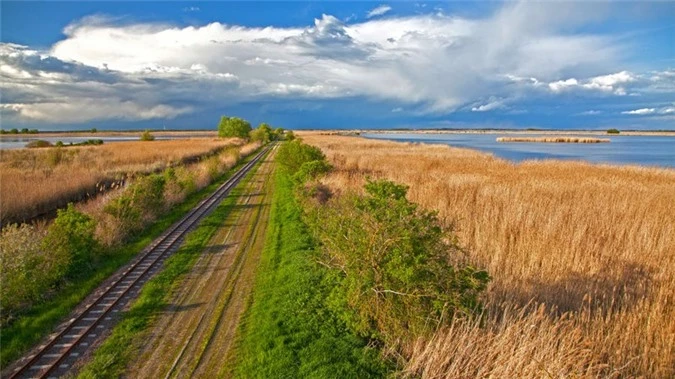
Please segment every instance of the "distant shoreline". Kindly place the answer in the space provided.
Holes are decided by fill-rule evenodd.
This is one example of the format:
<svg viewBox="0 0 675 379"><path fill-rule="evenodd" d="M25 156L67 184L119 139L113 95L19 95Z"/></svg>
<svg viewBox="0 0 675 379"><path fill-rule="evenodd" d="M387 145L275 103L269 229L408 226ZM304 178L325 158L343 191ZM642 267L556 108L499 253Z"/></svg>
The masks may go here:
<svg viewBox="0 0 675 379"><path fill-rule="evenodd" d="M0 135L0 140L10 139L25 138L38 139L42 137L120 137L139 136L144 130L132 131L102 131L92 132L88 130L86 131L47 131L34 134L4 134ZM157 137L168 136L177 136L186 135L187 137L200 138L217 137L217 131L203 130L168 131L160 130L155 131L150 130L153 135Z"/></svg>

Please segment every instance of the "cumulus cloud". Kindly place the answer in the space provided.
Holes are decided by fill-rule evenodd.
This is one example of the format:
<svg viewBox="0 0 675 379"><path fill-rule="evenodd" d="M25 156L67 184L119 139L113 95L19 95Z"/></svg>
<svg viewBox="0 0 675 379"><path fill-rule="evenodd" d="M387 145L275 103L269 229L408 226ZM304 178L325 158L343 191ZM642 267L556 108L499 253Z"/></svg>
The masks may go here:
<svg viewBox="0 0 675 379"><path fill-rule="evenodd" d="M366 16L368 18L370 18L383 15L389 12L392 8L388 5L381 5L377 7L368 12Z"/></svg>
<svg viewBox="0 0 675 379"><path fill-rule="evenodd" d="M615 68L623 50L611 36L569 32L573 27L593 20L600 12L588 12L597 4L565 3L520 3L507 3L487 16L474 18L432 14L372 19L349 25L331 15L323 15L306 27L249 27L217 23L184 27L153 23L121 24L115 20L100 16L88 17L73 23L64 29L65 38L43 52L12 44L0 44L0 88L3 92L3 100L20 117L44 120L51 116L55 122L72 122L58 108L80 113L81 120L104 118L138 119L175 117L209 105L281 98L296 101L355 97L391 102L391 109L403 108L417 114L447 114L459 110L481 112L498 109L518 99L545 93L553 95L577 90L584 93L614 96L647 89L662 93L675 90L675 73L669 71L639 74ZM88 104L89 99L109 99L119 112L97 101Z"/></svg>
<svg viewBox="0 0 675 379"><path fill-rule="evenodd" d="M505 103L504 105L503 100L499 100L491 99L490 101L484 104L472 107L470 111L477 112L483 112L506 108Z"/></svg>
<svg viewBox="0 0 675 379"><path fill-rule="evenodd" d="M623 114L632 115L668 115L675 114L675 105L671 106L667 106L658 108L643 108L627 111L620 112Z"/></svg>
<svg viewBox="0 0 675 379"><path fill-rule="evenodd" d="M655 108L642 108L640 109L633 110L621 112L622 114L639 115L645 115L657 113Z"/></svg>

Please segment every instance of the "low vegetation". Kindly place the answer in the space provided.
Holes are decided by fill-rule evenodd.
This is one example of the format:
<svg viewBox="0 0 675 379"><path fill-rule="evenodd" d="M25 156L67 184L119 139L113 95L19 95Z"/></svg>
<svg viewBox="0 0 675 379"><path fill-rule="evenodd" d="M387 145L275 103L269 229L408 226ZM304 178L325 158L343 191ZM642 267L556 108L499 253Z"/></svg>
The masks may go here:
<svg viewBox="0 0 675 379"><path fill-rule="evenodd" d="M607 134L620 134L620 131L618 129L614 128L611 128L607 130Z"/></svg>
<svg viewBox="0 0 675 379"><path fill-rule="evenodd" d="M522 142L545 143L608 143L611 141L608 139L595 138L587 137L570 137L563 136L559 137L499 137L495 140L498 142Z"/></svg>
<svg viewBox="0 0 675 379"><path fill-rule="evenodd" d="M390 179L409 186L408 198L425 209L437 211L444 224L453 226L467 260L488 271L492 278L485 295L483 317L479 320L457 318L430 337L423 337L402 347L406 361L403 368L405 375L433 377L471 377L574 376L673 377L675 365L675 281L674 234L675 172L670 169L599 165L576 162L534 161L515 164L480 152L439 145L417 145L348 137L302 134L305 142L321 148L335 169L321 180L323 192L338 194L359 191L368 180Z"/></svg>

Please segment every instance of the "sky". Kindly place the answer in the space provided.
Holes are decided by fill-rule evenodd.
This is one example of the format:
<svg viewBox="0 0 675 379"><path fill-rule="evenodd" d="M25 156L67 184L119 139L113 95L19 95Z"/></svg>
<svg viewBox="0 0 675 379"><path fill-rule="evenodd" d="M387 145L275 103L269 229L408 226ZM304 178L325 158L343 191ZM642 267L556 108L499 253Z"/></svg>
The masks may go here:
<svg viewBox="0 0 675 379"><path fill-rule="evenodd" d="M75 130L80 129L214 129L221 115L243 117L255 125L262 122L289 129L482 128L601 129L613 128L646 130L675 129L675 1L486 1L460 2L388 1L366 2L313 1L104 2L0 1L0 122L3 129Z"/></svg>

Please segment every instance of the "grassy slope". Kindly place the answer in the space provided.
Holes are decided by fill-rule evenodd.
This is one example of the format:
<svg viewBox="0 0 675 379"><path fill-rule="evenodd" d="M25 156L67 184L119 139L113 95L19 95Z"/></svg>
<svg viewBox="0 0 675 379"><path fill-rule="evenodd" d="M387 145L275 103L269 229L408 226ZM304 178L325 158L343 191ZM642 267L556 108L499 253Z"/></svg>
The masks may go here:
<svg viewBox="0 0 675 379"><path fill-rule="evenodd" d="M242 324L236 354L238 358L234 371L235 376L248 378L301 377L339 378L352 377L382 377L391 369L380 360L378 350L366 346L366 341L353 335L326 310L323 304L328 291L321 270L311 259L313 244L301 219L301 209L295 200L290 179L278 171L266 243L256 278L252 303Z"/></svg>
<svg viewBox="0 0 675 379"><path fill-rule="evenodd" d="M238 169L256 154L252 154L212 184L187 198L185 202L175 207L166 215L162 217L140 235L132 242L114 250L101 261L96 269L91 271L90 276L81 278L72 282L60 289L58 294L44 303L35 306L10 325L3 328L0 334L0 364L3 368L10 362L16 359L24 352L33 346L55 327L90 293L104 280L125 264L171 225L183 216L196 205L199 201L212 192Z"/></svg>
<svg viewBox="0 0 675 379"><path fill-rule="evenodd" d="M118 377L123 374L126 365L136 352L143 339L143 331L147 330L156 314L165 308L175 286L179 285L183 274L189 272L199 256L234 206L246 183L252 177L250 172L212 213L201 222L198 227L187 236L185 242L179 250L167 260L161 273L149 281L143 288L139 297L133 304L122 320L114 329L111 334L96 351L92 359L80 373L77 377L86 378Z"/></svg>

